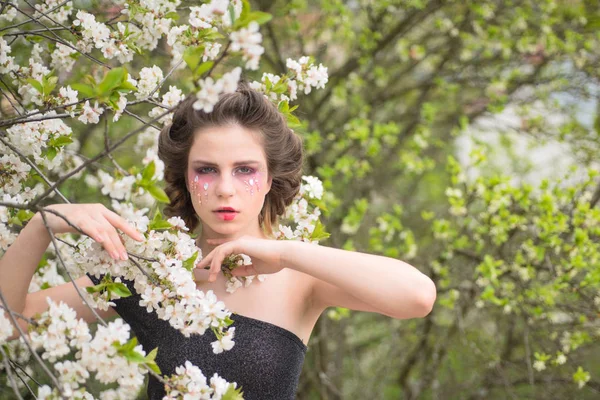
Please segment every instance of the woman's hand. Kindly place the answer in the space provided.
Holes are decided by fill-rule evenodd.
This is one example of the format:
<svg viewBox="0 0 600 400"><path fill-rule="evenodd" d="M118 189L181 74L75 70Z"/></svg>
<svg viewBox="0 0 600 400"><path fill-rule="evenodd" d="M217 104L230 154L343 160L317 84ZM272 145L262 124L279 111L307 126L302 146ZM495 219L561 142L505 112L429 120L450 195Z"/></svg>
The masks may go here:
<svg viewBox="0 0 600 400"><path fill-rule="evenodd" d="M102 244L104 247L114 259L127 260L127 253L122 240L116 228L120 229L137 241L143 241L144 236L131 225L126 220L103 205L98 203L92 204L54 204L43 208L48 209L58 212L67 218L70 223L78 227L82 232L79 231L57 215L50 212L45 212L46 223L51 229L54 234L63 233L82 233L86 234L96 241ZM43 224L43 219L40 211L31 219Z"/></svg>
<svg viewBox="0 0 600 400"><path fill-rule="evenodd" d="M221 239L207 239L208 244L218 245L197 264L196 268L195 275L201 276L205 267L210 267L208 281L214 282L218 273L221 271L221 265L224 259L229 255L242 253L247 255L252 259L252 264L239 266L232 270L232 276L245 276L263 274L270 274L278 272L284 268L281 262L284 241L257 238L250 236L243 236L235 240Z"/></svg>

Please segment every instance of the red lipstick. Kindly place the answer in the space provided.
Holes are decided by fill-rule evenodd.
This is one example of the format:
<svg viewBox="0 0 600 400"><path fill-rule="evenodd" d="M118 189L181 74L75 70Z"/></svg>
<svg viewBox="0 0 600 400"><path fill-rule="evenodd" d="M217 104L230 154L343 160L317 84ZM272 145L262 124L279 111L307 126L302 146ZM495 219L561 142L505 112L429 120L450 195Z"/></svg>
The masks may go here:
<svg viewBox="0 0 600 400"><path fill-rule="evenodd" d="M218 209L213 211L215 213L219 216L218 217L226 221L230 221L234 219L237 215L238 211L237 211L231 207L222 207Z"/></svg>

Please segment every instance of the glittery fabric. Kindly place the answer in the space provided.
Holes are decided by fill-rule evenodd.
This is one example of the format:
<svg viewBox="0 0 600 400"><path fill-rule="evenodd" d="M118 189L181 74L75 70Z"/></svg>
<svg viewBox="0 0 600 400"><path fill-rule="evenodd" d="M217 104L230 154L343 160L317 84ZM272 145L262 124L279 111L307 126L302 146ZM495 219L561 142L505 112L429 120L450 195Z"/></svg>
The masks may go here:
<svg viewBox="0 0 600 400"><path fill-rule="evenodd" d="M290 331L270 323L233 313L230 318L235 321L232 326L236 327L234 338L235 344L231 350L216 354L212 352L211 342L217 340L210 329L203 335L193 335L187 339L167 322L158 318L155 312L148 313L144 307L139 306L140 295L135 291L132 282L124 280L133 294L131 297L114 300L114 309L131 327L146 352L158 347L156 361L163 375L174 375L176 367L184 364L186 360L199 367L208 380L216 373L229 382L237 382L237 388L241 386L246 400L281 400L294 399L307 348L300 338ZM161 399L166 394L161 383L150 375L147 390L149 400ZM96 285L102 280L92 275L86 274Z"/></svg>

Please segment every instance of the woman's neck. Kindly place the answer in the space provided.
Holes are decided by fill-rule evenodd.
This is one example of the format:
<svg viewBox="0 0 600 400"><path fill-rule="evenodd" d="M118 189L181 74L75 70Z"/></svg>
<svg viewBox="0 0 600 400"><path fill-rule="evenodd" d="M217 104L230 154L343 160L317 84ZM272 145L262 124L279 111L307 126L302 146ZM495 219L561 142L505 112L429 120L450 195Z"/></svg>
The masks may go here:
<svg viewBox="0 0 600 400"><path fill-rule="evenodd" d="M218 245L209 244L205 241L208 239L227 239L231 241L244 236L248 236L265 239L273 239L264 233L261 227L257 226L256 228L249 231L240 232L230 235L222 235L215 232L204 232L200 233L196 241L196 245L202 250L202 255L203 257L209 254Z"/></svg>

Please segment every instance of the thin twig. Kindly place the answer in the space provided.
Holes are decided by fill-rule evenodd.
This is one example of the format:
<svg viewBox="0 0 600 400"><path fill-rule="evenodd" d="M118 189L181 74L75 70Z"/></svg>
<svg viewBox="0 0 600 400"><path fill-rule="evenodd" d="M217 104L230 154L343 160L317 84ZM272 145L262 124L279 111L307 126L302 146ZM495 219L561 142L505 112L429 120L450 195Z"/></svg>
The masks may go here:
<svg viewBox="0 0 600 400"><path fill-rule="evenodd" d="M28 318L21 314L15 311L12 311L13 314L19 318L25 321L34 326L38 326L38 322L29 318ZM4 306L5 305L0 305L0 309L4 309L8 311Z"/></svg>
<svg viewBox="0 0 600 400"><path fill-rule="evenodd" d="M4 297L1 288L0 290L0 301L8 312L10 318L30 352L38 362L46 374L47 374L59 391L60 395L65 399L67 399L63 392L57 379L54 375L48 368L44 362L33 348L27 337L16 320Z"/></svg>
<svg viewBox="0 0 600 400"><path fill-rule="evenodd" d="M68 47L83 55L85 57L110 70L112 68L99 60L83 52L68 42L64 41L61 37L57 35L52 31L43 23L39 21L39 18L36 18L26 13L19 8L15 7L16 10L27 17L32 21L42 26L53 35L55 39L50 38L40 34L36 34L39 36L43 36L49 40L57 41L56 42ZM53 20L49 17L47 17L47 13L39 12L51 20ZM54 22L58 25L64 27L64 25Z"/></svg>
<svg viewBox="0 0 600 400"><path fill-rule="evenodd" d="M15 97L12 94L8 95L0 88L0 91L2 94L7 100L15 111L20 115L21 115L21 112L16 105L12 103L11 97Z"/></svg>
<svg viewBox="0 0 600 400"><path fill-rule="evenodd" d="M183 61L183 57L167 74L162 80L162 81L157 84L155 88L151 91L147 97L149 99L151 99L153 94L160 88L161 88L164 83L167 79L179 66Z"/></svg>
<svg viewBox="0 0 600 400"><path fill-rule="evenodd" d="M25 370L21 365L13 360L10 360L14 366L18 367L22 372L24 374L31 380L39 386L41 386L41 384Z"/></svg>
<svg viewBox="0 0 600 400"><path fill-rule="evenodd" d="M41 121L55 119L61 119L71 117L70 114L56 114L54 115L49 115L41 116L36 118L26 119L19 121L19 123L24 123ZM14 125L11 123L6 123L2 122L1 124L0 122L0 127L3 127L9 125Z"/></svg>
<svg viewBox="0 0 600 400"><path fill-rule="evenodd" d="M18 388L11 371L11 367L8 362L8 356L2 347L1 345L0 347L0 351L2 354L5 367L6 370L14 392L17 395L18 399L23 400L23 399Z"/></svg>
<svg viewBox="0 0 600 400"><path fill-rule="evenodd" d="M105 113L102 118L103 118L105 127L104 132L104 137L105 149L109 149L110 145L108 130L108 119ZM130 174L122 168L114 158L110 152L108 152L107 156L109 159L113 164L118 171L124 176L129 176Z"/></svg>
<svg viewBox="0 0 600 400"><path fill-rule="evenodd" d="M27 157L23 154L15 147L12 144L5 140L0 135L0 142L1 142L8 147L26 162L30 167L34 169L39 176L48 184L48 186L54 185L50 181L38 167ZM62 198L65 203L70 203L68 199L55 187L55 192Z"/></svg>
<svg viewBox="0 0 600 400"><path fill-rule="evenodd" d="M86 167L88 165L104 157L107 153L113 151L120 146L127 140L134 135L146 129L148 125L144 125L127 134L119 140L114 143L109 149L106 149L94 157L85 162L60 178L53 186L57 186ZM147 122L147 124L157 121L164 116L170 113L189 97L193 96L193 94L189 94L186 98L182 100L177 104L170 108L166 111ZM27 205L30 207L37 205L41 200L51 192L54 189L51 187Z"/></svg>
<svg viewBox="0 0 600 400"><path fill-rule="evenodd" d="M0 75L0 82L5 85L5 86L9 92L13 97L15 101L17 101L22 108L24 110L25 110L25 106L21 103L18 97L12 91L12 90L8 84L3 81ZM21 111L20 113L17 109L17 111L21 116Z"/></svg>
<svg viewBox="0 0 600 400"><path fill-rule="evenodd" d="M11 366L16 375L27 388L32 396L37 399L34 392L29 385L17 371L15 367L16 366L18 366L21 372L23 372L27 377L31 378L22 368L21 366L17 364L14 360L10 359L9 360L10 364L11 362Z"/></svg>
<svg viewBox="0 0 600 400"><path fill-rule="evenodd" d="M63 259L60 253L54 234L48 224L46 219L45 212L49 211L53 213L52 210L47 210L41 209L40 213L47 230L50 235L52 242L54 246L56 255L76 290L79 296L83 301L90 309L94 315L102 324L102 325L107 326L107 324L101 316L96 312L95 308L91 306L87 300L83 295L74 280L65 264ZM60 216L66 221L67 221L66 217ZM79 232L81 230L78 228Z"/></svg>
<svg viewBox="0 0 600 400"><path fill-rule="evenodd" d="M33 111L25 115L8 120L0 121L0 127L4 126L11 125L18 123L31 122L29 121L23 121L24 119L29 118L35 115L52 111L62 108L65 109L68 107L77 105L85 102L93 98L86 98L74 102L57 106L52 108L47 108L43 110Z"/></svg>

